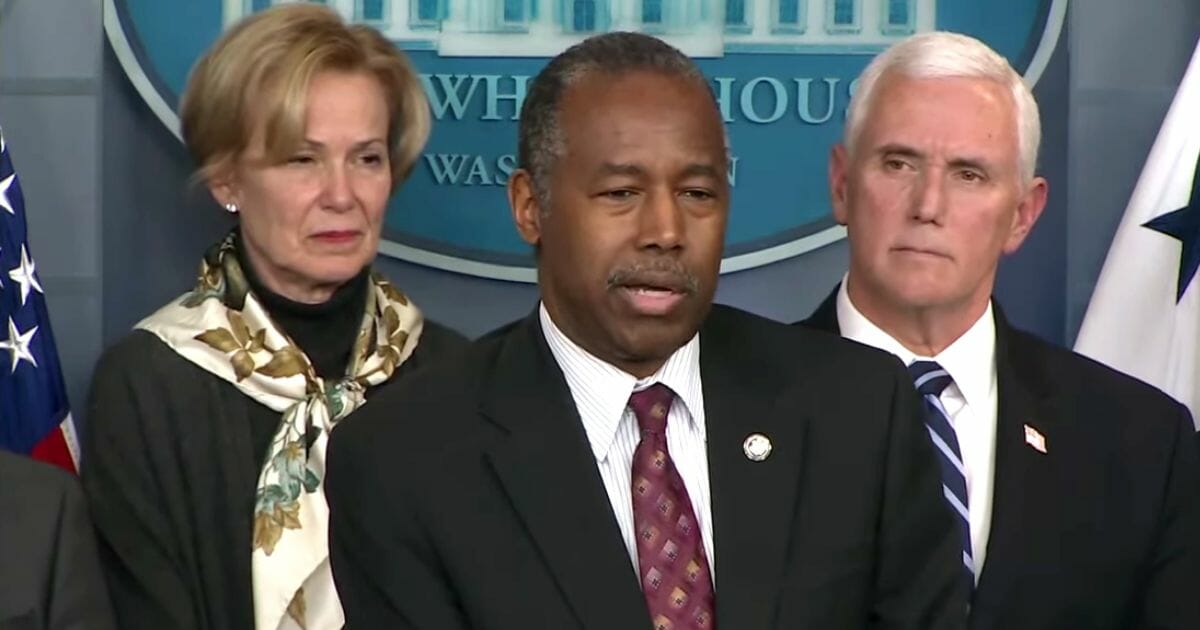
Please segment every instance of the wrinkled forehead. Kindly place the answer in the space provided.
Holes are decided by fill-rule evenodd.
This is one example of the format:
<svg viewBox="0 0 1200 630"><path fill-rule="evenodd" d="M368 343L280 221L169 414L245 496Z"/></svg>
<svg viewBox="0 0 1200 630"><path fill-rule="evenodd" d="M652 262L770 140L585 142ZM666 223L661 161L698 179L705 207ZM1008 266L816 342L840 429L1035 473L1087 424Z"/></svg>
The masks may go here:
<svg viewBox="0 0 1200 630"><path fill-rule="evenodd" d="M889 74L882 77L864 118L859 141L871 146L907 140L914 142L934 142L944 145L972 145L979 151L1011 151L1014 159L1018 158L1018 124L1016 106L1010 90L1000 83L991 79L972 77L916 77L899 74Z"/></svg>

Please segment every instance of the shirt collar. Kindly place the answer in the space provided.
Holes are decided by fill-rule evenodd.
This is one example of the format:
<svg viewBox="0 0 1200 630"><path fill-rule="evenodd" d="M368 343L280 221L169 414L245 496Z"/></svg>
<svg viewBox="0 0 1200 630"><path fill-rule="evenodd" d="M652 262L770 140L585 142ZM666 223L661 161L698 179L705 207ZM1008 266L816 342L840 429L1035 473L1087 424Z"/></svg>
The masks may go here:
<svg viewBox="0 0 1200 630"><path fill-rule="evenodd" d="M699 332L674 352L656 373L644 379L639 379L591 354L573 341L553 322L544 304L539 304L539 319L543 333L552 353L562 372L573 397L590 444L597 461L605 460L614 441L630 395L655 383L661 383L671 388L688 412L684 416L701 438L706 437L703 410L703 396L699 365Z"/></svg>
<svg viewBox="0 0 1200 630"><path fill-rule="evenodd" d="M846 278L844 276L837 295L837 313L839 329L844 337L887 351L897 356L906 366L917 360L933 360L948 372L961 393L967 405L978 408L987 404L996 381L995 358L995 324L992 305L990 300L984 313L967 331L935 357L918 356L872 322L855 307L848 295Z"/></svg>

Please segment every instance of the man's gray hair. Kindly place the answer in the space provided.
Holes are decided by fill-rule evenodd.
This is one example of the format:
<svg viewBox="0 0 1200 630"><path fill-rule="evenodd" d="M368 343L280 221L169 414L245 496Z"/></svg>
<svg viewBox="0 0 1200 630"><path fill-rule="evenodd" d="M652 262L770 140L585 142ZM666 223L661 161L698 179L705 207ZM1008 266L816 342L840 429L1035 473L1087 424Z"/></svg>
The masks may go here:
<svg viewBox="0 0 1200 630"><path fill-rule="evenodd" d="M1041 133L1038 106L1029 88L1005 58L977 39L961 34L946 32L929 32L912 36L897 43L876 57L860 75L855 92L850 102L843 143L852 156L866 118L873 107L879 81L886 75L893 73L906 77L918 79L959 77L984 79L996 81L1011 92L1015 108L1022 181L1027 184L1032 180L1036 169Z"/></svg>
<svg viewBox="0 0 1200 630"><path fill-rule="evenodd" d="M648 35L629 32L613 32L590 37L553 58L530 84L520 113L518 147L518 165L530 173L535 194L543 212L549 211L549 174L555 163L565 152L566 142L560 123L560 105L567 88L588 74L597 72L616 76L641 71L650 71L695 82L709 90L708 82L694 62L681 52L663 41Z"/></svg>

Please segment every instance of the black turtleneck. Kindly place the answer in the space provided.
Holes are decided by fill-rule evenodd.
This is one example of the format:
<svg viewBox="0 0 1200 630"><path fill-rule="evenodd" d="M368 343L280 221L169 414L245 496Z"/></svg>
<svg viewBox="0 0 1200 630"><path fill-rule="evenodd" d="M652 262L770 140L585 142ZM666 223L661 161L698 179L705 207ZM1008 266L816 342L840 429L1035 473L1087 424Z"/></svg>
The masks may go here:
<svg viewBox="0 0 1200 630"><path fill-rule="evenodd" d="M338 288L326 303L310 304L297 302L273 292L264 285L244 252L244 247L239 234L236 250L239 262L253 293L273 320L307 356L318 374L323 379L344 377L353 346L363 319L369 279L369 268L365 267L360 273Z"/></svg>

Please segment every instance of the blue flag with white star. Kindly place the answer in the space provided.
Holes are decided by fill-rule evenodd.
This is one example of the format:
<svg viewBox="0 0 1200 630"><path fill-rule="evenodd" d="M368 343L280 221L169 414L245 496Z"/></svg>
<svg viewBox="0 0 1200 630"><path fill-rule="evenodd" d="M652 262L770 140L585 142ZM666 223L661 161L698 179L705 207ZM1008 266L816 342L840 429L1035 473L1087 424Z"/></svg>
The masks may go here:
<svg viewBox="0 0 1200 630"><path fill-rule="evenodd" d="M2 131L0 131L0 448L24 454L76 471L77 465L75 433L42 288L29 244L23 194Z"/></svg>
<svg viewBox="0 0 1200 630"><path fill-rule="evenodd" d="M1186 404L1195 419L1200 408L1200 280L1196 271L1200 270L1200 47L1199 43L1153 146L1115 236L1091 300L1074 349L1154 385Z"/></svg>

